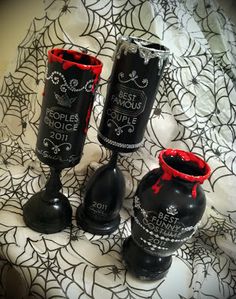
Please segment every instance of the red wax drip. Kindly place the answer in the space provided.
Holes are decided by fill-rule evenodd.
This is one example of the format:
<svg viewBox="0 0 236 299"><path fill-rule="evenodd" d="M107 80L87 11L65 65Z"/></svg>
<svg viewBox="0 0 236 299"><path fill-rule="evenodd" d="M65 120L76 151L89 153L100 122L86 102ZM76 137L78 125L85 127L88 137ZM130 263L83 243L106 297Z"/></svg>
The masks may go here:
<svg viewBox="0 0 236 299"><path fill-rule="evenodd" d="M49 50L48 54L49 62L49 63L54 62L60 62L60 64L62 59L63 61L63 50L61 49L52 49L54 50Z"/></svg>
<svg viewBox="0 0 236 299"><path fill-rule="evenodd" d="M159 192L162 187L162 186L161 182L164 181L168 181L172 179L172 174L167 172L164 172L162 175L156 182L152 187L152 191L153 190L155 194L159 193Z"/></svg>
<svg viewBox="0 0 236 299"><path fill-rule="evenodd" d="M76 67L82 70L90 71L94 75L94 79L92 88L92 92L96 91L95 90L96 83L98 82L102 68L102 63L96 58L84 53L80 53L73 50L58 49L56 48L51 50L48 53L48 59L49 63L54 62L58 62L62 64L63 71L64 70L66 70L72 67ZM74 60L69 60L64 58L64 54L68 53L72 56ZM81 63L82 58L86 58L89 63L90 64L87 64Z"/></svg>
<svg viewBox="0 0 236 299"><path fill-rule="evenodd" d="M197 189L198 183L194 184L194 185L192 189L192 195L193 199L196 199L197 195Z"/></svg>
<svg viewBox="0 0 236 299"><path fill-rule="evenodd" d="M81 53L73 53L73 56L75 60L80 61L82 56Z"/></svg>
<svg viewBox="0 0 236 299"><path fill-rule="evenodd" d="M210 175L210 168L208 164L203 160L192 153L176 149L167 149L160 152L159 159L160 165L163 171L163 173L161 177L153 184L152 189L155 194L157 194L160 190L162 186L161 182L164 181L168 181L172 179L172 177L176 177L187 181L195 183L193 186L192 191L192 197L195 199L197 195L197 188L198 184L202 184ZM180 158L184 161L193 163L202 170L203 174L204 175L197 175L199 176L191 175L187 174L179 171L173 168L165 162L165 159L163 158L168 156L175 156Z"/></svg>
<svg viewBox="0 0 236 299"><path fill-rule="evenodd" d="M192 182L199 182L201 185L210 175L210 168L208 164L203 160L199 157L190 152L186 152L181 150L175 149L167 149L160 152L159 158L160 164L164 172L168 171L170 174L171 172L174 177L178 177L187 181ZM173 168L166 163L164 157L168 157L166 156L174 156L178 157L182 159L182 161L194 163L198 168L202 170L203 174L203 175L196 176L198 175L190 175L179 171Z"/></svg>

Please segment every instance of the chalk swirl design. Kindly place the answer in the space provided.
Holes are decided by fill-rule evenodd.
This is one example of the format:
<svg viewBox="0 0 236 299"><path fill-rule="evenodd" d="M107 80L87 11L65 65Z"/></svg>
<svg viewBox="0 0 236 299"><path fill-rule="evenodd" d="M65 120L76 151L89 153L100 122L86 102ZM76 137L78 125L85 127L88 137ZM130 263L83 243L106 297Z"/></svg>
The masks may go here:
<svg viewBox="0 0 236 299"><path fill-rule="evenodd" d="M45 147L49 147L51 144L51 150L52 150L54 154L58 154L61 150L62 147L65 146L65 150L68 151L70 151L72 147L73 146L69 143L62 143L58 145L54 144L54 142L48 138L44 138L43 143L43 144Z"/></svg>
<svg viewBox="0 0 236 299"><path fill-rule="evenodd" d="M142 79L142 84L140 84L135 80L139 78L136 71L134 70L128 75L129 77L128 79L124 79L124 75L125 76L123 72L120 72L118 75L118 79L120 83L127 83L132 81L136 86L140 88L144 88L148 86L148 79L146 78Z"/></svg>
<svg viewBox="0 0 236 299"><path fill-rule="evenodd" d="M134 126L129 124L123 125L124 126L119 126L114 120L110 119L107 122L107 126L109 127L113 126L111 125L114 124L116 128L115 127L115 132L117 136L119 136L124 133L124 130L122 129L127 128L128 128L128 133L130 133L134 132Z"/></svg>
<svg viewBox="0 0 236 299"><path fill-rule="evenodd" d="M75 79L71 79L68 84L67 80L66 82L65 76L61 73L57 71L53 71L50 75L46 75L46 80L51 80L51 82L55 85L61 84L59 83L62 82L62 83L60 86L60 90L65 93L68 89L69 90L73 92L78 92L84 90L87 92L91 92L93 88L93 80L91 80L87 81L85 85L79 88L78 89L79 81L80 80Z"/></svg>

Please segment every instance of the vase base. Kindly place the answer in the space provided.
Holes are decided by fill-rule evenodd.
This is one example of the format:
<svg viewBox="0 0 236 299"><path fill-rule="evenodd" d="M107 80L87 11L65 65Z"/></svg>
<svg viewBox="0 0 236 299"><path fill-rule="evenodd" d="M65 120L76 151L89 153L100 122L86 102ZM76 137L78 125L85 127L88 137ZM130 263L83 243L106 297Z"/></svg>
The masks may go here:
<svg viewBox="0 0 236 299"><path fill-rule="evenodd" d="M128 271L133 275L141 280L147 280L151 281L155 280L159 280L165 277L171 265L172 261L172 256L163 257L151 255L142 250L133 240L130 236L123 243L122 251L122 255L124 263Z"/></svg>
<svg viewBox="0 0 236 299"><path fill-rule="evenodd" d="M97 222L85 215L83 205L80 205L77 210L76 215L77 225L81 227L84 231L94 234L99 235L104 235L113 233L118 227L120 223L120 216L118 216L114 219L110 221L106 222Z"/></svg>
<svg viewBox="0 0 236 299"><path fill-rule="evenodd" d="M58 198L53 199L50 201L44 200L45 191L40 191L31 197L28 201L23 207L23 218L26 225L33 230L42 233L49 234L59 232L61 231L71 224L72 210L69 201L66 196L60 193L59 194Z"/></svg>

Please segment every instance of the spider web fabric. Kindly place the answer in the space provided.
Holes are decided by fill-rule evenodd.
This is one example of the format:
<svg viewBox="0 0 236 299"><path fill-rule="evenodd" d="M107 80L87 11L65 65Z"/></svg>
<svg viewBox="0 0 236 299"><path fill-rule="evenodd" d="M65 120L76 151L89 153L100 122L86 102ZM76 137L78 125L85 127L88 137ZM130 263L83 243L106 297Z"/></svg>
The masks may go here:
<svg viewBox="0 0 236 299"><path fill-rule="evenodd" d="M235 89L236 69L236 44L235 27L215 1L198 0L151 0L147 1L135 0L61 0L44 0L44 15L34 16L25 37L18 46L15 71L1 76L0 95L0 248L0 299L5 297L4 279L7 267L14 267L27 287L26 293L36 298L78 298L129 299L148 298L169 299L236 298L236 209L235 204L236 184L236 93ZM119 165L126 179L126 194L121 213L121 222L117 231L109 236L98 236L86 233L76 225L75 214L77 208L83 199L84 188L95 169L109 160L111 153L97 142L97 131L103 108L107 85L112 65L112 58L118 38L123 35L132 35L161 43L170 49L171 55L164 72L144 137L144 146L133 154L119 155ZM63 193L69 198L73 211L72 225L62 232L51 235L39 234L26 227L22 217L22 207L33 194L44 187L50 169L36 158L34 151L37 135L47 61L47 52L52 46L87 51L101 59L104 65L81 162L72 169L64 170L62 175ZM141 178L151 169L158 167L156 157L161 150L168 147L179 148L193 152L208 162L212 170L210 178L203 186L207 199L207 207L198 232L174 254L172 265L167 276L162 280L148 283L134 279L127 271L120 256L123 240L130 235L130 219L134 194Z"/></svg>

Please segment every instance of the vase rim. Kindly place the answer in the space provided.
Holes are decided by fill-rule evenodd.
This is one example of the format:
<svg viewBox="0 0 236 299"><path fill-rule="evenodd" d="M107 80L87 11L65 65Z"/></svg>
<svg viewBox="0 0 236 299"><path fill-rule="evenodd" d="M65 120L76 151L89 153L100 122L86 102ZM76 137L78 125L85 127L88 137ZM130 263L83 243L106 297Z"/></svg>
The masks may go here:
<svg viewBox="0 0 236 299"><path fill-rule="evenodd" d="M211 170L209 166L206 161L191 152L183 151L185 150L175 149L165 149L160 152L159 157L160 166L162 167L163 171L168 173L175 177L191 182L198 182L201 184L207 179L208 179L211 173ZM191 162L196 165L198 169L202 171L202 175L194 175L179 171L179 170L171 166L165 161L165 157L169 157L171 156L180 158L183 162Z"/></svg>
<svg viewBox="0 0 236 299"><path fill-rule="evenodd" d="M146 40L142 38L134 36L124 36L120 38L121 41L131 43L140 48L154 52L161 54L169 55L170 53L170 49L165 46L159 43L148 40ZM159 48L154 48L157 47Z"/></svg>
<svg viewBox="0 0 236 299"><path fill-rule="evenodd" d="M101 61L96 57L86 53L77 51L72 49L57 48L53 48L48 51L48 54L49 62L55 61L60 63L65 66L65 63L68 67L74 66L84 70L91 70L99 72L101 72L102 67L103 65ZM65 59L62 54L67 54L71 55L71 59ZM81 59L83 61L84 58L84 62L80 62Z"/></svg>

